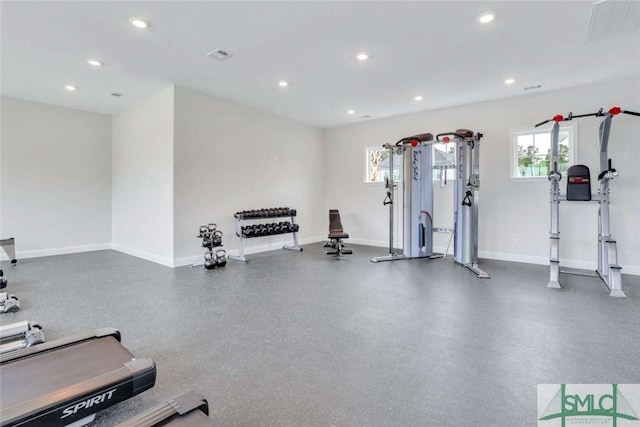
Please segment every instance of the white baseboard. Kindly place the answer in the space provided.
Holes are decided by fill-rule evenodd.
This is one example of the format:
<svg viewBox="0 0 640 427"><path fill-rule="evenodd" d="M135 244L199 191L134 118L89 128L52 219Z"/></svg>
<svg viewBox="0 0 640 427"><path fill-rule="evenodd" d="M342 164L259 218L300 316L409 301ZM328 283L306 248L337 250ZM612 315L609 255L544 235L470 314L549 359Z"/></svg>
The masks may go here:
<svg viewBox="0 0 640 427"><path fill-rule="evenodd" d="M286 241L285 241L247 248L246 247L244 253L246 255L277 250L282 249L284 245L288 245L292 242ZM203 260L203 253L200 253L189 256L177 258L174 260L173 267L191 266L194 262ZM315 237L310 237L299 239L299 245L302 245L320 242L327 240L325 236L313 236ZM239 255L239 249L234 249L228 250L223 247L221 248L226 250L228 255Z"/></svg>
<svg viewBox="0 0 640 427"><path fill-rule="evenodd" d="M140 258L159 264L169 267L174 267L174 260L171 258L158 255L136 249L126 247L113 243L110 246L110 248L116 251L120 252L136 257Z"/></svg>
<svg viewBox="0 0 640 427"><path fill-rule="evenodd" d="M505 261L519 262L524 263L542 265L549 265L549 257L527 255L487 251L479 251L479 257L484 258ZM571 268L595 271L597 268L597 261L590 261L571 259L561 259L560 266L566 268ZM624 265L622 269L623 274L640 275L640 266Z"/></svg>
<svg viewBox="0 0 640 427"><path fill-rule="evenodd" d="M111 249L169 267L176 267L187 266L202 259L202 253L184 257L173 259L111 243L93 244L15 252L18 260L24 259L105 250ZM541 265L549 265L548 257L499 252L491 251L479 251L479 257L490 259ZM591 262L583 260L567 259L561 259L561 267L591 270L595 270L597 266L595 261ZM244 254L251 254L282 249L283 242L247 248ZM349 238L348 243L378 247L387 247L389 242L354 238ZM300 245L322 242L327 240L326 236L315 236L298 240ZM623 274L640 275L640 266L623 265ZM7 256L3 251L0 255L0 261L9 261ZM434 252L443 252L445 247L434 247ZM238 250L228 250L228 255L238 255ZM448 253L452 255L452 247Z"/></svg>
<svg viewBox="0 0 640 427"><path fill-rule="evenodd" d="M523 263L544 265L549 264L549 258L545 257L512 253L508 253L489 251L479 251L478 254L479 258L483 258L506 261L515 262L519 262ZM576 266L571 268L577 268Z"/></svg>
<svg viewBox="0 0 640 427"><path fill-rule="evenodd" d="M24 259L69 254L94 251L105 250L111 249L111 243L100 243L98 244L93 244L73 246L53 248L23 251L17 250L16 253L17 260ZM9 257L3 251L0 255L0 261L8 261Z"/></svg>
<svg viewBox="0 0 640 427"><path fill-rule="evenodd" d="M345 243L349 243L353 244L369 246L380 247L388 247L389 243L389 241L379 240L381 241L375 240L370 240L350 237L349 239L345 240Z"/></svg>

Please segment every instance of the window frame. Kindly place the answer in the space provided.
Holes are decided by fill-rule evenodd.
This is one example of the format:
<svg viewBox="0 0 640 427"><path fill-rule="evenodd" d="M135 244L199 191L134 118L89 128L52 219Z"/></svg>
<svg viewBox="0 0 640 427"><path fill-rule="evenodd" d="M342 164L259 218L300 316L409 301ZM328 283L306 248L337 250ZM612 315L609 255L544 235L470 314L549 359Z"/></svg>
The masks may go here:
<svg viewBox="0 0 640 427"><path fill-rule="evenodd" d="M365 147L364 152L364 183L367 184L376 185L385 184L384 180L376 182L369 180L371 163L370 162L370 154L369 154L371 150L385 150L385 148L381 146L376 146L372 147ZM398 158L398 164L397 168L399 177L400 178L394 182L402 182L402 156L397 154L393 154Z"/></svg>
<svg viewBox="0 0 640 427"><path fill-rule="evenodd" d="M548 181L548 176L517 176L518 167L517 146L518 146L517 137L523 135L528 135L550 133L551 129L548 127L543 128L524 128L512 129L510 133L510 149L509 160L510 164L509 175L510 182L527 182ZM560 123L560 131L569 131L569 165L573 165L578 164L578 122Z"/></svg>
<svg viewBox="0 0 640 427"><path fill-rule="evenodd" d="M452 141L448 143L436 142L430 144L432 149L432 182L439 185L441 182L441 180L438 173L438 169L435 168L436 145L440 145L447 146L452 144L454 148L454 169L446 169L445 174L447 175L446 180L448 182L456 182L458 174L455 168L455 164L457 157L457 153L456 142Z"/></svg>

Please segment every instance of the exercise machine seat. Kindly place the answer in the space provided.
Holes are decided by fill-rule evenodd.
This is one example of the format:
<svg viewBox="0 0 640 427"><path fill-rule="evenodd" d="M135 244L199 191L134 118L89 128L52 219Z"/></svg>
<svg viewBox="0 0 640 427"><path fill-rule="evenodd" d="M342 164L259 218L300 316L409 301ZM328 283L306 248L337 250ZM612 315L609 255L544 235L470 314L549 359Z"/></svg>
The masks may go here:
<svg viewBox="0 0 640 427"><path fill-rule="evenodd" d="M203 396L197 393L190 391L174 398L169 399L146 411L122 423L117 425L117 427L152 427L161 426L184 427L215 426L214 422L208 417L209 413L208 402Z"/></svg>
<svg viewBox="0 0 640 427"><path fill-rule="evenodd" d="M588 167L584 165L572 165L567 172L567 184L566 201L589 201L592 199L590 178L590 171Z"/></svg>
<svg viewBox="0 0 640 427"><path fill-rule="evenodd" d="M330 210L329 213L330 224L329 225L329 233L328 237L331 239L335 238L338 239L349 238L348 233L345 233L342 225L340 215L338 210Z"/></svg>
<svg viewBox="0 0 640 427"><path fill-rule="evenodd" d="M120 342L120 333L112 328L103 328L88 333L40 344L0 355L0 393L3 397L0 402L1 426L35 425L64 426L93 416L97 412L134 396L154 386L156 374L155 365L151 359L136 359Z"/></svg>

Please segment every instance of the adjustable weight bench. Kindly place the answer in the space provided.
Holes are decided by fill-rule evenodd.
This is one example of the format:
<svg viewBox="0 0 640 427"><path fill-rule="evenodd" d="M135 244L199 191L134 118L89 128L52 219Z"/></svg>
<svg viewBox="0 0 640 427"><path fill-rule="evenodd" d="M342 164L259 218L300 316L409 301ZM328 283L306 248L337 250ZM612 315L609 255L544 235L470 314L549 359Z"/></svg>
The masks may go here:
<svg viewBox="0 0 640 427"><path fill-rule="evenodd" d="M339 210L333 209L329 211L329 231L328 238L331 240L324 245L324 246L330 249L326 251L326 254L338 256L345 255L354 253L351 249L344 249L343 239L349 238L348 233L345 233L341 222Z"/></svg>
<svg viewBox="0 0 640 427"><path fill-rule="evenodd" d="M2 397L0 401L1 426L43 425L50 426L83 425L93 420L95 413L132 397L154 386L156 374L155 363L150 359L136 359L120 342L120 333L112 328L104 328L87 333L45 343L6 353L0 355L0 393Z"/></svg>
<svg viewBox="0 0 640 427"><path fill-rule="evenodd" d="M165 401L154 407L116 426L117 427L133 427L180 426L188 427L209 426L215 426L213 422L208 416L209 412L208 403L204 397L197 393L190 391L179 396Z"/></svg>

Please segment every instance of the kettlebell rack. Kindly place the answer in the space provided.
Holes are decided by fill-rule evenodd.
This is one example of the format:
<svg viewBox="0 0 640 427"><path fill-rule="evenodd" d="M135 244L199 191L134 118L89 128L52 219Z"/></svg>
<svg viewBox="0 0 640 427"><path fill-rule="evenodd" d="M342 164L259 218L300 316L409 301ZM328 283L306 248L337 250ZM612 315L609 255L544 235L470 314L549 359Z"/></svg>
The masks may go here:
<svg viewBox="0 0 640 427"><path fill-rule="evenodd" d="M286 207L280 208L267 208L241 211L234 214L236 225L236 234L239 239L239 255L228 255L230 259L244 262L248 261L244 253L244 246L243 241L246 239L269 236L293 233L293 246L283 246L283 249L299 251L303 249L299 247L297 234L300 225L295 223L295 218L297 215L297 210ZM248 225L243 225L243 222L249 220L260 220L289 217L291 221L264 223L256 223Z"/></svg>
<svg viewBox="0 0 640 427"><path fill-rule="evenodd" d="M202 247L207 249L207 252L205 252L203 261L198 261L191 266L193 267L203 265L208 270L224 267L226 264L226 251L221 247L223 246L222 239L223 235L222 231L217 230L217 225L214 223L210 223L199 227L199 234L195 237L202 239Z"/></svg>

